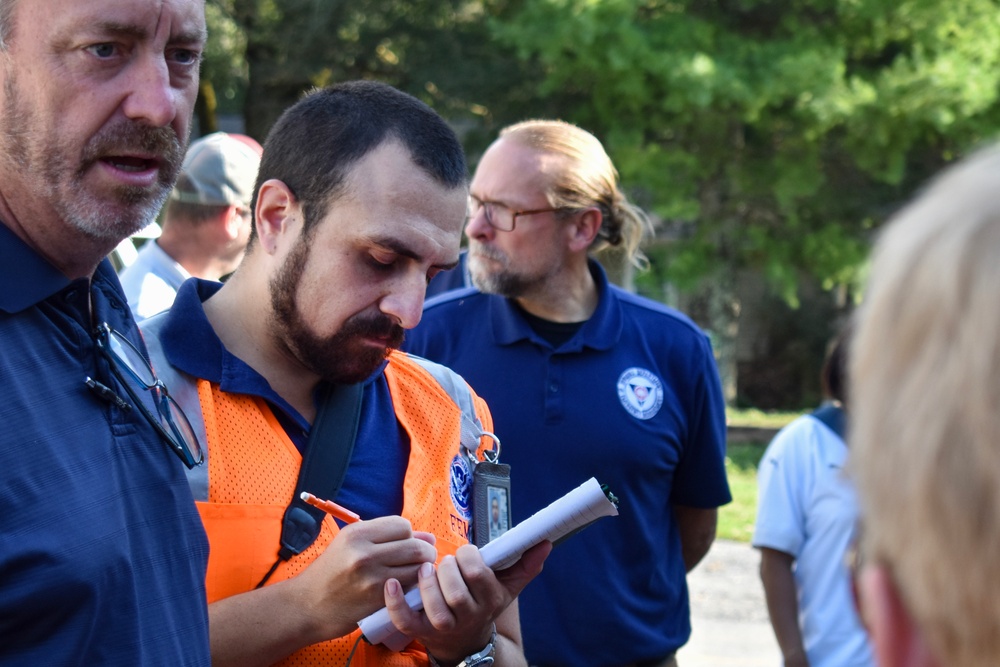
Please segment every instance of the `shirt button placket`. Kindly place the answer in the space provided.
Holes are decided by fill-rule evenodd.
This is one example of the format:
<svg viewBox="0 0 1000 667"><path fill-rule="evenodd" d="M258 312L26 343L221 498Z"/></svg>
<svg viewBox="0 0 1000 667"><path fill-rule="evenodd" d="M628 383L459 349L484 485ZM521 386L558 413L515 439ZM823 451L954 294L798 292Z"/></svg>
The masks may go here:
<svg viewBox="0 0 1000 667"><path fill-rule="evenodd" d="M563 365L558 355L550 355L548 359L546 376L544 382L545 408L545 418L547 423L562 421L564 412L563 389Z"/></svg>

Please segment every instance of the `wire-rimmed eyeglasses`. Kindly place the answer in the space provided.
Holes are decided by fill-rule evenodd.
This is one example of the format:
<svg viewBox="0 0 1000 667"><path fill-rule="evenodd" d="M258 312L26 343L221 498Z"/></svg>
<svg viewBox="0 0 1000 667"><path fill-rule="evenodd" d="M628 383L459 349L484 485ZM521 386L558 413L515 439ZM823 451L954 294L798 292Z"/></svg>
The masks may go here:
<svg viewBox="0 0 1000 667"><path fill-rule="evenodd" d="M469 221L483 209L488 225L499 231L511 232L515 229L517 217L543 213L567 211L572 209L568 207L554 207L538 209L516 211L501 203L481 200L473 195L469 195L467 214Z"/></svg>
<svg viewBox="0 0 1000 667"><path fill-rule="evenodd" d="M112 370L141 412L189 469L204 462L203 450L188 419L181 408L169 394L167 388L157 376L147 359L127 338L104 322L96 330L96 339L98 347L107 359ZM157 410L157 416L151 414L132 387L132 382L136 382L144 389L150 391ZM128 378L122 376L122 367L127 372Z"/></svg>

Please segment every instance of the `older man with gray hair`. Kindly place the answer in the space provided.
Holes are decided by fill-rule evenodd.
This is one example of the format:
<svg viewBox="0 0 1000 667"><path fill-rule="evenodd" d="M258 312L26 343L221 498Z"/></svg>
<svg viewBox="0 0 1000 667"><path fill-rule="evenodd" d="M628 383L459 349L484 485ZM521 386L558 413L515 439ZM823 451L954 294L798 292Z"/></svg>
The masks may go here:
<svg viewBox="0 0 1000 667"><path fill-rule="evenodd" d="M199 444L144 359L145 347L107 255L118 243L149 223L162 206L178 174L188 140L206 34L203 0L3 0L0 4L0 344L0 622L0 665L208 665L210 661L204 579L209 547L182 470L202 458Z"/></svg>

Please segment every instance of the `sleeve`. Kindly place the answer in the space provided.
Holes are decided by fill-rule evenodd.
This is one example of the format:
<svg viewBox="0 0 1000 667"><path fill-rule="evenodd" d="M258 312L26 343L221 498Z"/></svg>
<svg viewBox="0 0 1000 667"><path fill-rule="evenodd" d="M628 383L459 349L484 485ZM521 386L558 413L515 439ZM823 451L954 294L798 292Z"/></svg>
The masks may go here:
<svg viewBox="0 0 1000 667"><path fill-rule="evenodd" d="M707 509L721 506L732 500L725 467L726 443L726 425L725 406L717 367L707 337L701 336L698 360L692 370L692 394L689 404L688 431L685 439L684 452L675 472L670 501L675 504Z"/></svg>
<svg viewBox="0 0 1000 667"><path fill-rule="evenodd" d="M772 548L798 557L805 539L806 522L804 496L809 484L809 466L805 465L804 452L808 449L807 432L801 417L776 435L766 450L758 468L758 509L752 541L753 546Z"/></svg>

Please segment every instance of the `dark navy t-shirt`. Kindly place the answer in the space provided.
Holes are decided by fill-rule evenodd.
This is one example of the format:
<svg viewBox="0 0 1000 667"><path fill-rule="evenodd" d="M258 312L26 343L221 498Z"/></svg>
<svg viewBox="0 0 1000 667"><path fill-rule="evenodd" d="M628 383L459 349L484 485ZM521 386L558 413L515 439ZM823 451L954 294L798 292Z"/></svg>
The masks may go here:
<svg viewBox="0 0 1000 667"><path fill-rule="evenodd" d="M94 325L104 321L144 349L112 265L105 259L91 282L84 280L70 281L0 223L0 477L0 663L31 665L209 665L207 604L204 583L208 552L206 537L186 482L182 463L136 409L124 409L97 396L84 382L90 376L131 402L94 345ZM156 410L143 390L148 409Z"/></svg>

